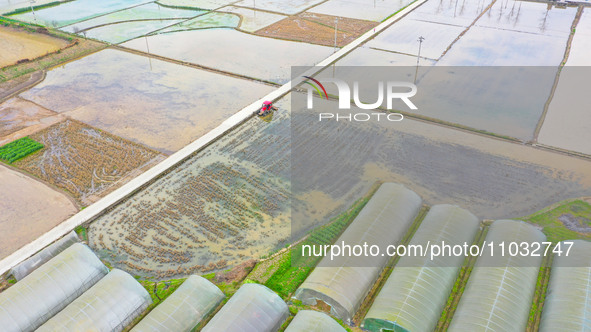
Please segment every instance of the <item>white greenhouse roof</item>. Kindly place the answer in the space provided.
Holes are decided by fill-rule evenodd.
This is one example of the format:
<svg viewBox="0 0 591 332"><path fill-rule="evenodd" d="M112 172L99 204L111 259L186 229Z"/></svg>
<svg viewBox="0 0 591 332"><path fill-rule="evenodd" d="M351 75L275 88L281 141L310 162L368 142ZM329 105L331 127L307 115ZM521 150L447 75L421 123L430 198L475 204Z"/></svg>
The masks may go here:
<svg viewBox="0 0 591 332"><path fill-rule="evenodd" d="M17 331L33 331L68 305L96 283L108 273L108 269L95 255L88 247L80 243L75 243L58 255L0 294L0 322L1 330L6 332Z"/></svg>
<svg viewBox="0 0 591 332"><path fill-rule="evenodd" d="M219 305L219 303L226 297L217 287L206 279L196 275L192 275L184 281L178 289L154 309L135 326L132 330L134 332L186 332L190 331L206 316Z"/></svg>
<svg viewBox="0 0 591 332"><path fill-rule="evenodd" d="M346 332L346 330L336 321L331 317L324 313L311 310L302 310L297 313L284 332Z"/></svg>
<svg viewBox="0 0 591 332"><path fill-rule="evenodd" d="M547 239L542 232L533 226L520 221L506 220L497 220L491 226L485 239L486 243L494 243L496 250L493 258L487 249L478 259L472 272L454 315L448 331L525 331L533 298L542 257L522 256L512 256L507 253L501 257L498 247L499 243L543 242Z"/></svg>
<svg viewBox="0 0 591 332"><path fill-rule="evenodd" d="M430 259L430 257L405 256L400 258L392 273L375 299L362 324L364 328L370 331L381 331L382 329L397 330L401 328L408 331L434 331L455 282L464 259L460 256ZM412 245L441 244L443 240L449 246L468 244L472 243L479 229L479 219L468 211L452 205L436 205L431 208L414 235L410 243Z"/></svg>
<svg viewBox="0 0 591 332"><path fill-rule="evenodd" d="M262 285L252 283L248 283L241 286L240 288L208 323L202 330L204 332L237 332L246 331L269 332L276 331L288 317L289 313L288 308L284 301L273 291Z"/></svg>
<svg viewBox="0 0 591 332"><path fill-rule="evenodd" d="M388 261L390 257L377 255L372 257L359 257L339 256L331 261L329 257L324 257L318 265L294 294L296 298L306 304L314 305L319 299L331 306L331 313L348 323L357 310ZM354 220L335 243L344 243L351 246L367 243L380 246L381 252L385 252L387 246L399 244L420 210L422 203L421 198L415 193L399 184L384 182Z"/></svg>
<svg viewBox="0 0 591 332"><path fill-rule="evenodd" d="M559 331L569 332L580 331L591 331L591 242L575 239L567 257L564 252L560 255L555 254L541 320L539 332ZM565 251L569 246L561 242L561 249Z"/></svg>
<svg viewBox="0 0 591 332"><path fill-rule="evenodd" d="M106 276L39 328L37 332L76 331L113 332L122 331L135 318L141 314L152 302L150 295L131 275L115 268Z"/></svg>

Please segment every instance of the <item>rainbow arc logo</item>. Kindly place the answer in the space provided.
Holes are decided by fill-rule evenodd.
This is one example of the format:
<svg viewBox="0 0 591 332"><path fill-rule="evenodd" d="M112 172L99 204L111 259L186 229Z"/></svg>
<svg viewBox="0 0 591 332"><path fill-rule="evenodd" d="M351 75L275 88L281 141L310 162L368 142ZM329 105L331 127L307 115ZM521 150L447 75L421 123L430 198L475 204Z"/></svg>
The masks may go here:
<svg viewBox="0 0 591 332"><path fill-rule="evenodd" d="M323 85L317 80L311 77L307 76L302 76L312 81L318 85L318 86L315 85L307 81L305 81L303 82L313 87L322 98L323 96L328 100L327 92L326 91ZM319 87L320 89L321 87L322 91L320 91Z"/></svg>

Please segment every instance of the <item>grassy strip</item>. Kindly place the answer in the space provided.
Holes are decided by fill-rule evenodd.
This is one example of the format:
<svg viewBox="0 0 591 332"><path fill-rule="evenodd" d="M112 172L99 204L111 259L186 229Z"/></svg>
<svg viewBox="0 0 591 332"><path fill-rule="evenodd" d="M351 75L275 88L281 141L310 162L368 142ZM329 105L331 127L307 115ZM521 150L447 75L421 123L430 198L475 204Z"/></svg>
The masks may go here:
<svg viewBox="0 0 591 332"><path fill-rule="evenodd" d="M19 139L0 147L0 159L8 163L12 163L29 155L43 148L43 144L40 143L28 137L24 137Z"/></svg>
<svg viewBox="0 0 591 332"><path fill-rule="evenodd" d="M38 10L57 6L68 1L55 1L50 3L34 6L32 6L33 10ZM3 14L1 15L7 16L25 13L27 12L31 12L31 7L30 6L26 7L25 7L14 10L14 11Z"/></svg>
<svg viewBox="0 0 591 332"><path fill-rule="evenodd" d="M467 257L464 261L448 299L436 328L435 331L447 331L465 288L476 261L478 257ZM484 226L476 237L474 244L475 244L481 247L488 231L490 229L486 226Z"/></svg>
<svg viewBox="0 0 591 332"><path fill-rule="evenodd" d="M591 204L587 201L583 199L574 199L562 201L526 217L520 218L522 220L542 227L542 232L547 236L547 240L556 243L565 240L581 239L586 240L591 240L591 233L582 233L569 229L559 218L566 216L574 220L578 221L581 227L586 227L591 226Z"/></svg>
<svg viewBox="0 0 591 332"><path fill-rule="evenodd" d="M88 242L87 228L84 226L82 225L75 228L75 231L79 238L83 241Z"/></svg>
<svg viewBox="0 0 591 332"><path fill-rule="evenodd" d="M267 281L265 285L276 292L285 299L288 299L311 272L316 264L320 261L321 257L304 257L302 254L302 245L321 245L330 244L334 242L354 219L369 200L370 196L367 196L356 201L349 210L336 217L333 221L326 225L322 226L311 232L309 236L286 252L285 256L278 261L279 266L273 274Z"/></svg>
<svg viewBox="0 0 591 332"><path fill-rule="evenodd" d="M553 254L545 257L539 272L533 301L526 330L533 332L538 331L543 307L545 302L546 292L548 287L551 269L550 267L552 262Z"/></svg>

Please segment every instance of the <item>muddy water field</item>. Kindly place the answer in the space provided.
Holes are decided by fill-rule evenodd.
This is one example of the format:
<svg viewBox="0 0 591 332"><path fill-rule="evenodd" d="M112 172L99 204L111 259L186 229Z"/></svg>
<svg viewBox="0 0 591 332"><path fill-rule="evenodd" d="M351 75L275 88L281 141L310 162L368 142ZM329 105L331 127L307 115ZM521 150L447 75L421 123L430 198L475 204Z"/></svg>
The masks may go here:
<svg viewBox="0 0 591 332"><path fill-rule="evenodd" d="M289 236L290 187L289 182L289 131L285 124L289 122L286 103L279 103L280 109L271 123L254 118L181 165L92 223L89 228L90 245L102 257L116 266L138 275L155 277L160 279L224 269L245 259L265 255L273 248L281 246Z"/></svg>
<svg viewBox="0 0 591 332"><path fill-rule="evenodd" d="M83 206L91 204L111 188L130 176L156 163L164 158L161 154L120 138L72 120L66 120L29 136L44 145L44 149L21 160L17 161L14 165L67 192Z"/></svg>
<svg viewBox="0 0 591 332"><path fill-rule="evenodd" d="M591 163L579 159L558 155L524 146L408 119L400 123L377 123L317 122L317 114L308 114L297 110L288 117L289 97L278 103L279 110L269 124L255 117L92 223L89 228L90 244L104 258L116 266L140 275L163 278L224 269L248 258L259 257L301 235L312 227L326 222L364 195L377 181L390 181L402 183L422 196L428 204L451 203L467 208L481 218L494 219L527 215L561 199L591 194ZM317 106L337 109L331 102L319 102Z"/></svg>

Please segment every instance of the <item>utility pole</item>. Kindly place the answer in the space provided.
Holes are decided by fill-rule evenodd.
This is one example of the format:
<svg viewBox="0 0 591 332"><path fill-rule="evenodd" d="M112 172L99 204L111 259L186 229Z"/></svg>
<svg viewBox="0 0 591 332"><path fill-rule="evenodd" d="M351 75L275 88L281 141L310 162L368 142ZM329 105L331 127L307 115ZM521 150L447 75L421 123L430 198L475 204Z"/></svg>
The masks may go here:
<svg viewBox="0 0 591 332"><path fill-rule="evenodd" d="M416 67L414 83L416 83L418 72L420 57L420 55L422 43L425 39L425 38L421 36L418 38L419 46L417 57L417 63Z"/></svg>
<svg viewBox="0 0 591 332"><path fill-rule="evenodd" d="M33 14L35 23L37 23L36 16L34 10L34 6L35 0L31 0L30 2L30 6L32 13Z"/></svg>
<svg viewBox="0 0 591 332"><path fill-rule="evenodd" d="M335 17L335 31L334 46L335 50L333 51L336 52L337 50L337 38L338 22L338 17Z"/></svg>

